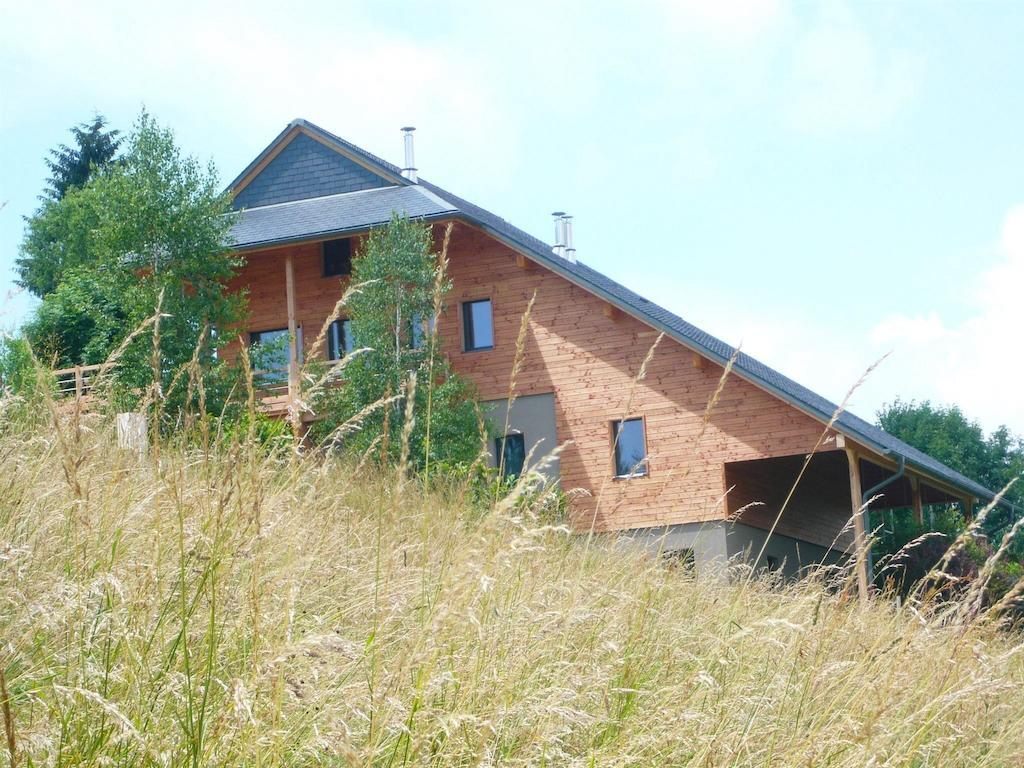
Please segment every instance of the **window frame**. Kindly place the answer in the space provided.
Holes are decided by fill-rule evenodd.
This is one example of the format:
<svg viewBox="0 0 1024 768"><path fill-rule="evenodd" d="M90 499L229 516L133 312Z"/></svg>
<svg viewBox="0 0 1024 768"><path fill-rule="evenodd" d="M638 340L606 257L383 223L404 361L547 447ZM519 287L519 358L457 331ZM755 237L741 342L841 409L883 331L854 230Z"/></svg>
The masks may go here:
<svg viewBox="0 0 1024 768"><path fill-rule="evenodd" d="M352 272L352 238L342 237L321 241L321 275L323 279L350 277ZM333 273L328 274L327 263L328 259L327 254L327 249L328 243L338 242L343 241L347 243L347 252L348 271Z"/></svg>
<svg viewBox="0 0 1024 768"><path fill-rule="evenodd" d="M327 336L327 343L325 346L325 355L328 362L337 362L343 359L355 349L355 342L354 337L351 332L351 318L338 318L333 321L328 327ZM333 357L332 355L335 338L335 328L339 329L337 332L337 339L340 344L339 357ZM347 322L352 344L351 349L346 349L346 342L345 325Z"/></svg>
<svg viewBox="0 0 1024 768"><path fill-rule="evenodd" d="M662 561L669 569L680 570L696 574L697 566L697 558L695 549L692 545L687 547L680 547L662 552Z"/></svg>
<svg viewBox="0 0 1024 768"><path fill-rule="evenodd" d="M286 357L285 364L281 369L270 369L259 372L266 373L287 373L290 361L290 329L286 326L284 327L274 327L248 331L249 343L250 350L255 346L263 343L253 337L269 333L283 332L285 337L288 341L284 348ZM296 326L296 337L297 359L298 364L302 365L303 361L302 324Z"/></svg>
<svg viewBox="0 0 1024 768"><path fill-rule="evenodd" d="M503 479L512 476L507 467L503 462L503 458L505 454L505 444L511 438L522 444L522 453L523 461L518 473L514 475L515 479L521 477L526 468L526 450L525 435L520 431L516 431L501 435L494 436L495 466L499 471Z"/></svg>
<svg viewBox="0 0 1024 768"><path fill-rule="evenodd" d="M413 315L410 324L410 349L415 350L425 350L437 326L437 315L432 314L425 320L417 314Z"/></svg>
<svg viewBox="0 0 1024 768"><path fill-rule="evenodd" d="M285 346L286 353L290 352L290 329L286 326L284 327L275 327L252 331L248 331L250 349L263 342L254 338L254 336L260 336L264 334L275 333L283 333L286 338L288 338L288 342ZM296 327L296 342L298 350L298 359L301 364L302 360L302 335L301 324Z"/></svg>
<svg viewBox="0 0 1024 768"><path fill-rule="evenodd" d="M462 351L468 353L492 351L495 347L494 303L492 298L488 296L476 299L468 299L461 302L460 310L462 329ZM472 321L472 305L486 302L489 306L490 312L490 346L469 346L469 335L473 330L474 325ZM473 334L475 343L475 331Z"/></svg>
<svg viewBox="0 0 1024 768"><path fill-rule="evenodd" d="M614 480L629 480L646 478L651 476L649 446L647 433L646 418L643 414L639 416L629 416L611 420L609 424L609 429L611 453L611 462L612 476ZM619 463L617 454L620 442L617 425L632 421L637 421L641 422L644 455L643 460L634 466L642 466L642 471L635 471L628 474L618 474Z"/></svg>
<svg viewBox="0 0 1024 768"><path fill-rule="evenodd" d="M250 346L261 343L256 337L266 334L282 332L286 334L290 331L287 325L283 327L274 327L257 330L252 330L248 331Z"/></svg>

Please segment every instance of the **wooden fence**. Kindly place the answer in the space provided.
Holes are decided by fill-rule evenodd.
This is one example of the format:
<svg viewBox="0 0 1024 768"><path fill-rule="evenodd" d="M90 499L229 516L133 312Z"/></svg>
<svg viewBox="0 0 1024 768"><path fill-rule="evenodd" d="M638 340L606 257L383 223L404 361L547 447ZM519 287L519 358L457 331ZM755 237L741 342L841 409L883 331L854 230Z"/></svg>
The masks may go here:
<svg viewBox="0 0 1024 768"><path fill-rule="evenodd" d="M76 366L68 368L58 369L53 371L57 387L57 396L62 397L72 396L79 398L86 396L90 393L101 366L97 365Z"/></svg>

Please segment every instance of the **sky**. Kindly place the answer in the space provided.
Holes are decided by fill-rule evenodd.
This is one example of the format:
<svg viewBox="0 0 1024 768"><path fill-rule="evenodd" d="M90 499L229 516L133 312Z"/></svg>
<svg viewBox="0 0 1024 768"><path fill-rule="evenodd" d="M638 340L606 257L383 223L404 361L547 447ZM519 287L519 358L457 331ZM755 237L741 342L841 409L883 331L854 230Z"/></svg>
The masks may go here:
<svg viewBox="0 0 1024 768"><path fill-rule="evenodd" d="M215 162L226 185L295 117L304 117L399 165L402 157L400 126L415 125L419 174L551 241L551 210L573 213L578 258L838 403L870 364L889 354L851 399L851 410L869 419L894 398L958 405L990 431L1002 423L1024 434L1023 359L1024 240L1024 2L835 2L640 0L629 2L347 2L87 3L0 0L0 205L0 327L11 330L30 313L34 301L16 288L12 269L24 227L48 176L44 158L50 148L69 140L68 128L99 112L126 131L143 107L174 131L185 152Z"/></svg>

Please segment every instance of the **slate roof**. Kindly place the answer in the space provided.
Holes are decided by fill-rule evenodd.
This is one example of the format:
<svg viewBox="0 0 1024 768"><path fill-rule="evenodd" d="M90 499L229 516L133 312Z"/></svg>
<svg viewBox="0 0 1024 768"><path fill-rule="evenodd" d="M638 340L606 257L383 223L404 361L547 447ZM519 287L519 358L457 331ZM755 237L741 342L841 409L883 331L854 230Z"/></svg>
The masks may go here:
<svg viewBox="0 0 1024 768"><path fill-rule="evenodd" d="M279 141L297 126L336 144L341 151L352 153L397 182L399 186L244 210L233 232L242 248L370 227L388 221L392 209L406 212L411 217L437 218L442 217L460 218L484 230L526 256L608 301L614 306L663 332L684 346L724 365L735 355L736 349L584 264L556 256L549 245L498 216L423 179L415 184L401 177L401 169L302 119L293 121L275 141ZM901 456L908 467L985 501L993 500L995 493L854 414L844 410L837 419L834 429L859 443L895 461ZM739 353L733 367L734 373L778 396L800 410L824 422L831 420L838 406L745 353ZM273 147L273 142L232 184L244 178ZM412 194L420 191L421 199Z"/></svg>
<svg viewBox="0 0 1024 768"><path fill-rule="evenodd" d="M394 182L384 179L380 175L338 152L334 149L304 133L297 133L259 172L233 199L233 208L240 209L382 187L392 186Z"/></svg>
<svg viewBox="0 0 1024 768"><path fill-rule="evenodd" d="M231 231L234 248L248 249L336 235L365 229L388 222L393 212L397 211L410 217L430 219L457 213L455 208L426 189L415 185L386 187L293 201L245 209L239 213Z"/></svg>

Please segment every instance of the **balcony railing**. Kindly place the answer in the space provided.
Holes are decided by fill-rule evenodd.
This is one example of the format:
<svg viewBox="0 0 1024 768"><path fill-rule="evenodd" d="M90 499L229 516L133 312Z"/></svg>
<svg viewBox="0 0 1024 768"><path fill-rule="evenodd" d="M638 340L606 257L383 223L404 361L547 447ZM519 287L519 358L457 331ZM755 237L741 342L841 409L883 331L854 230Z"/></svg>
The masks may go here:
<svg viewBox="0 0 1024 768"><path fill-rule="evenodd" d="M253 387L263 399L287 396L289 388L288 373L287 368L282 369L258 370L253 371Z"/></svg>
<svg viewBox="0 0 1024 768"><path fill-rule="evenodd" d="M289 387L289 373L287 368L278 368L253 371L253 385L259 399L261 410L269 415L281 416L287 413L292 394L298 396L298 392L292 393ZM338 364L339 360L323 361L328 368ZM302 417L307 421L312 417L308 414ZM334 382L329 382L327 386L334 386Z"/></svg>

